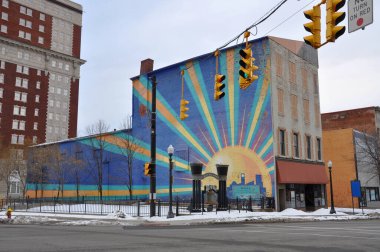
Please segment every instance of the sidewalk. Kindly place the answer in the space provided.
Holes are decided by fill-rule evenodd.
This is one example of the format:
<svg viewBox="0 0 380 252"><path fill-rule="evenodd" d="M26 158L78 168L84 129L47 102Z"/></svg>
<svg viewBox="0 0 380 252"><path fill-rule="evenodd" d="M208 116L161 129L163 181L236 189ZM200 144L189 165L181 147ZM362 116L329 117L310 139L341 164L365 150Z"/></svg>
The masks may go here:
<svg viewBox="0 0 380 252"><path fill-rule="evenodd" d="M65 214L42 213L22 212L13 212L11 221L6 218L4 210L0 212L0 223L19 224L34 224L57 225L109 225L132 226L158 226L181 225L198 225L214 223L240 223L244 222L255 223L294 222L307 221L328 221L361 220L380 219L380 209L365 209L363 215L361 209L355 209L355 214L352 214L352 209L336 208L337 214L330 214L328 209L320 209L314 212L305 212L293 209L287 209L281 212L247 212L229 211L211 212L195 213L188 215L176 216L171 219L167 219L166 216L144 217L139 217L125 216L125 218L118 217L119 213L101 216L97 215Z"/></svg>

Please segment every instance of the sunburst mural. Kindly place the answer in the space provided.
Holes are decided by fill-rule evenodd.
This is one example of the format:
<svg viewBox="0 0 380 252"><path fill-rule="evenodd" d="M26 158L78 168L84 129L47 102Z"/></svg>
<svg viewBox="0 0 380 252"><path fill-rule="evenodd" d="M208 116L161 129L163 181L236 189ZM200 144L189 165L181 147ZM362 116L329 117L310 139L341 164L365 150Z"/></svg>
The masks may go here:
<svg viewBox="0 0 380 252"><path fill-rule="evenodd" d="M222 51L219 57L220 72L226 76L225 97L218 101L213 100L214 91L215 58L207 55L158 70L150 74L156 76L157 82L157 136L158 160L164 161L165 165L158 163L157 172L157 182L159 186L167 187L167 159L166 148L171 144L178 150L187 150L189 154L186 160L176 156L175 166L185 169L175 173L175 183L174 188L182 188L184 192L191 192L191 174L189 168L189 162L203 163L206 172L216 172L216 164L229 164L227 186L237 185L242 183L244 175L244 183L257 185L261 183L261 192L269 196L273 196L274 173L273 135L271 109L270 66L269 45L267 40L257 40L252 43L253 54L259 67L257 73L260 78L244 91L239 89L239 46ZM133 80L133 135L145 143L150 143L149 116L141 112L142 107L151 108L151 84L147 75L142 75ZM190 117L181 122L179 118L179 104L181 97L181 70L184 70L185 90L184 98L190 101L188 113ZM203 180L202 184L214 184L218 183L212 178ZM149 161L149 152L147 152L144 161Z"/></svg>

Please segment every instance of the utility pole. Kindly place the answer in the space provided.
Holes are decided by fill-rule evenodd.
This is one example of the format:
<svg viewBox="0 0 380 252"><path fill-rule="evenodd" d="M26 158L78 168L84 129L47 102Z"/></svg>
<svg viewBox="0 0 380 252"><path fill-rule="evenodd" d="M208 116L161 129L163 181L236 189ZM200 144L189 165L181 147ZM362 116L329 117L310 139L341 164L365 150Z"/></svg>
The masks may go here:
<svg viewBox="0 0 380 252"><path fill-rule="evenodd" d="M152 106L151 113L151 163L152 169L151 167L150 184L150 217L155 216L155 210L156 188L156 90L157 84L155 75L150 78L151 79L152 85L152 97L151 108Z"/></svg>

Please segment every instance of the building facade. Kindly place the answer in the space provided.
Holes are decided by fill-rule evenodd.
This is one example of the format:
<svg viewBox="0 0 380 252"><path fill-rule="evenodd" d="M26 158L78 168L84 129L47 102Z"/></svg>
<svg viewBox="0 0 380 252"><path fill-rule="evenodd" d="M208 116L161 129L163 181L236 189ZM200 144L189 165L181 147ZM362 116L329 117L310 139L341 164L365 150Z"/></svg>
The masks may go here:
<svg viewBox="0 0 380 252"><path fill-rule="evenodd" d="M153 61L149 59L142 62L140 75L132 78L133 96L133 122L132 131L128 134L112 134L105 139L107 155L112 155L111 161L104 159L99 163L108 163L102 169L102 174L110 174L108 197L125 197L129 195L124 186L113 177L117 177L117 167L125 167L125 164L117 163L123 155L120 151L124 141L133 142L132 146L136 146L133 167L133 197L148 198L150 179L143 172L144 163L150 162L151 126L152 76L156 78L157 83L156 100L157 113L156 128L156 186L157 198L164 198L168 196L169 171L168 146L174 145L174 180L173 191L175 196L190 199L192 195L192 176L190 163L200 163L203 167L203 173L216 173L216 164L228 165L227 184L227 193L229 198L252 198L256 200L265 197L274 200L277 211L289 207L305 209L325 206L325 186L327 179L322 156L322 135L319 110L318 75L318 59L316 50L301 42L271 37L265 37L250 42L256 64L259 68L255 73L259 78L244 90L239 88L239 50L245 48L243 44L221 50L218 60L219 73L225 75L225 96L218 101L214 100L214 83L216 59L210 54L204 55L153 71ZM57 143L63 148L74 148L67 146L79 145L88 149L89 140L75 139L68 142ZM180 102L182 98L188 100L188 118L180 120ZM86 182L87 188L93 188L85 194L97 196L95 178L87 178ZM202 180L202 189L206 186L217 186L218 182L214 177L210 176ZM49 183L53 194L57 187L52 179ZM38 192L28 191L29 196L42 195ZM73 181L68 180L65 188L72 186ZM28 188L38 188L30 182ZM91 156L91 150L84 156Z"/></svg>
<svg viewBox="0 0 380 252"><path fill-rule="evenodd" d="M375 163L379 161L373 158L376 156L378 146L370 141L378 141L380 129L380 111L379 107L368 107L350 110L327 113L321 115L322 119L323 137L324 143L323 150L326 160L331 160L333 163L333 185L334 199L336 206L345 207L359 206L359 199L352 200L350 182L353 180L359 180L361 184L362 194L364 200L363 205L371 207L376 207L380 206L380 199L379 195L380 183L380 177Z"/></svg>
<svg viewBox="0 0 380 252"><path fill-rule="evenodd" d="M21 0L1 0L0 11L1 15L0 24L0 129L3 145L22 150L23 145L49 142L76 136L77 129L78 99L80 67L85 61L80 58L82 18L82 6L68 0L37 0L33 1ZM24 156L19 152L21 160Z"/></svg>

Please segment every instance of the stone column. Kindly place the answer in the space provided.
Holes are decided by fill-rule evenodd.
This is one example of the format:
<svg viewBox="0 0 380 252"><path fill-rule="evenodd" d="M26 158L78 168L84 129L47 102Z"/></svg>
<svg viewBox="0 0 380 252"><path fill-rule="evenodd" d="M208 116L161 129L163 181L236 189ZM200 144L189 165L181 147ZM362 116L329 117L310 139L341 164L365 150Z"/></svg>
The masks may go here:
<svg viewBox="0 0 380 252"><path fill-rule="evenodd" d="M217 168L217 172L219 177L219 181L218 200L218 211L223 211L228 209L228 201L227 197L226 184L228 169L228 165L224 165L218 164L216 166Z"/></svg>
<svg viewBox="0 0 380 252"><path fill-rule="evenodd" d="M192 163L190 164L193 180L193 191L192 210L194 212L200 212L201 210L201 181L202 171L203 165L200 163Z"/></svg>

